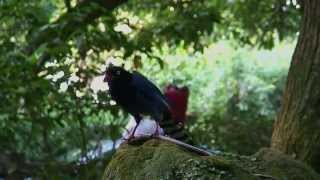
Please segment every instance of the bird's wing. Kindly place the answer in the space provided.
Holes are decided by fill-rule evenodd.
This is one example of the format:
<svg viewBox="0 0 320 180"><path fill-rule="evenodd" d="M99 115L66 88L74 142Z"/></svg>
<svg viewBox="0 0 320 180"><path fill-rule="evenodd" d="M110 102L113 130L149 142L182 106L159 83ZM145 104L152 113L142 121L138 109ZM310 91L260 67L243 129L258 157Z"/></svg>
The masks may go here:
<svg viewBox="0 0 320 180"><path fill-rule="evenodd" d="M159 95L162 96L163 96L161 91L149 80L144 76L138 72L134 71L132 74L133 80L132 82L139 87L144 87L144 89L151 91L149 92L154 92Z"/></svg>
<svg viewBox="0 0 320 180"><path fill-rule="evenodd" d="M139 92L139 96L143 96L146 99L150 101L157 102L157 106L162 106L163 109L165 105L165 108L169 109L169 106L160 90L150 81L145 77L139 73L137 72L133 72L132 81L131 81L133 86L136 87L137 91Z"/></svg>

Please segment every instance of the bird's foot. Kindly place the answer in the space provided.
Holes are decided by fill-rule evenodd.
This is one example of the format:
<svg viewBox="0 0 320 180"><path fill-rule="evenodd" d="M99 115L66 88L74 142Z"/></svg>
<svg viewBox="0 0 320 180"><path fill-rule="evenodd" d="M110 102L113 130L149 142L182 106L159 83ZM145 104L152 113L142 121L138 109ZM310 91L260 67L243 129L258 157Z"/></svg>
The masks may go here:
<svg viewBox="0 0 320 180"><path fill-rule="evenodd" d="M146 141L152 138L152 136L151 138L148 134L148 136L141 136L137 137L127 138L126 143L132 145L140 145L142 144Z"/></svg>
<svg viewBox="0 0 320 180"><path fill-rule="evenodd" d="M135 139L136 137L133 135L128 136L130 137L123 137L122 140L129 142Z"/></svg>
<svg viewBox="0 0 320 180"><path fill-rule="evenodd" d="M151 138L155 138L159 137L160 133L154 133L149 136Z"/></svg>

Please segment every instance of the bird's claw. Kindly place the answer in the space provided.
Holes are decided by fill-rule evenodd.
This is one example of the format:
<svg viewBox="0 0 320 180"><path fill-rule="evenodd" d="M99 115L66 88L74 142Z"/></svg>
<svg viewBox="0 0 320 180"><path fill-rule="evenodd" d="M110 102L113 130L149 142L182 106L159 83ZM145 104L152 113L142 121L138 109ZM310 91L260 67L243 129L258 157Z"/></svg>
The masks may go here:
<svg viewBox="0 0 320 180"><path fill-rule="evenodd" d="M136 137L129 139L129 137L126 141L127 144L134 145L139 145L148 140L153 137L150 137L149 135L147 136L142 136Z"/></svg>
<svg viewBox="0 0 320 180"><path fill-rule="evenodd" d="M135 139L136 137L134 135L130 135L128 138L124 137L123 136L122 140L130 142L131 141Z"/></svg>
<svg viewBox="0 0 320 180"><path fill-rule="evenodd" d="M149 136L151 138L155 138L159 137L160 134L158 133L154 133Z"/></svg>

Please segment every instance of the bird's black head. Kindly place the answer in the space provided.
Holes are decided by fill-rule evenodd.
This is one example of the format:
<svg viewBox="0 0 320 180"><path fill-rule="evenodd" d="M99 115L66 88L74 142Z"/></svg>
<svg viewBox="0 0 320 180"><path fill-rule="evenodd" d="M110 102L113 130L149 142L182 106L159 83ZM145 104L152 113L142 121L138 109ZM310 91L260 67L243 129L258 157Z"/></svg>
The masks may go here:
<svg viewBox="0 0 320 180"><path fill-rule="evenodd" d="M119 80L123 81L124 80L129 80L131 77L131 73L130 73L123 68L121 67L110 65L106 68L106 70L104 80L104 82L108 82L109 83L113 81Z"/></svg>

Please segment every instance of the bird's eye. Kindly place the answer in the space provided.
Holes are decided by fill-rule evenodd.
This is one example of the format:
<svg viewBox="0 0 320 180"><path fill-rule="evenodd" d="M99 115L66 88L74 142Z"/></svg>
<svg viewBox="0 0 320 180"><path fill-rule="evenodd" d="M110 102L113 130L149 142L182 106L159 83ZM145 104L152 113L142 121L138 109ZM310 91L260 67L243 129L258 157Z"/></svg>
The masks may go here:
<svg viewBox="0 0 320 180"><path fill-rule="evenodd" d="M115 74L120 75L121 72L119 70L115 72L117 73Z"/></svg>

